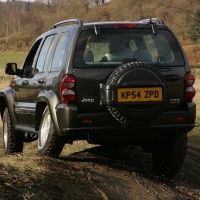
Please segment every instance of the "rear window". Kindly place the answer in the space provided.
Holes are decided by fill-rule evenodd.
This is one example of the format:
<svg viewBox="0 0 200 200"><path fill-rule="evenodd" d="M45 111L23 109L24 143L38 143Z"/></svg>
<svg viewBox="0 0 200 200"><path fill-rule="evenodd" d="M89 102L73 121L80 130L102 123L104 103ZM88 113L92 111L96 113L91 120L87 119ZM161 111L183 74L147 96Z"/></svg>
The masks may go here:
<svg viewBox="0 0 200 200"><path fill-rule="evenodd" d="M179 66L184 65L184 60L181 52L175 40L169 31L165 30L158 30L158 34L154 35L152 29L101 29L99 35L95 34L94 30L90 30L82 31L79 37L75 52L74 63L74 67L116 67L126 62L133 61L138 61L161 66Z"/></svg>

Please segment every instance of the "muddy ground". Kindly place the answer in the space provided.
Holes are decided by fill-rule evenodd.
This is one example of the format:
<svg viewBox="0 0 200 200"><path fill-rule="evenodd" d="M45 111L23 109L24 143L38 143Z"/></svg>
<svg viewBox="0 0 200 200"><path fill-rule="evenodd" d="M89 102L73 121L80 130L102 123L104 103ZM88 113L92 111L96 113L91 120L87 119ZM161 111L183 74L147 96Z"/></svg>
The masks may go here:
<svg viewBox="0 0 200 200"><path fill-rule="evenodd" d="M200 200L200 147L194 144L195 136L189 133L188 152L184 164L180 173L176 176L174 180L168 180L153 176L151 172L152 164L151 159L151 155L143 153L140 148L136 147L133 161L131 163L121 157L119 152L108 150L102 147L98 146L74 153L68 153L67 149L72 148L66 146L60 158L56 159L41 157L36 154L36 144L26 145L23 155L6 156L3 154L2 145L0 145L0 199L44 199L95 200L144 200L167 199L171 200L192 199L196 199ZM200 102L200 81L196 80L196 86L197 92L196 101ZM88 146L83 142L81 143L76 143L73 148L81 149L81 144L83 147ZM197 107L197 114L200 115L199 107Z"/></svg>

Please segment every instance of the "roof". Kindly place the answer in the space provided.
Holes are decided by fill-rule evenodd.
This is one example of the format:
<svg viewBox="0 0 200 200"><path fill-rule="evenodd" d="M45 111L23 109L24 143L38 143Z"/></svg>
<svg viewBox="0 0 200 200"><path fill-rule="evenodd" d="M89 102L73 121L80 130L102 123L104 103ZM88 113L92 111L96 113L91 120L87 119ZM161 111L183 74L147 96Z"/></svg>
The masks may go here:
<svg viewBox="0 0 200 200"><path fill-rule="evenodd" d="M96 22L84 23L79 19L72 19L61 21L53 25L51 29L52 29L62 26L70 25L74 25L83 26L81 25L89 26L93 26L97 25L101 26L106 25L125 24L148 24L163 25L164 23L161 19L157 18L148 18L150 19L145 19L138 21L133 22L131 21L117 21L107 22L109 21L105 22Z"/></svg>

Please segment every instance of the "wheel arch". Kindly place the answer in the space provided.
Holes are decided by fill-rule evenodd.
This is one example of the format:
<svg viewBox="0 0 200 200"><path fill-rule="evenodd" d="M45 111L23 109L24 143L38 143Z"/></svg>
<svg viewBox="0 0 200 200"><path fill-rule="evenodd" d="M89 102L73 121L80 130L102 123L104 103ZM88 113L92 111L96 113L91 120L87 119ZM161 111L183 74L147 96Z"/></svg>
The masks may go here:
<svg viewBox="0 0 200 200"><path fill-rule="evenodd" d="M46 106L48 106L50 111L51 116L54 126L55 129L58 134L62 134L61 133L58 122L57 118L56 109L57 104L59 103L58 98L55 92L51 90L52 91L43 91L43 92L39 94L37 101L36 108L35 122L35 127L36 131L39 131L39 129L43 113Z"/></svg>
<svg viewBox="0 0 200 200"><path fill-rule="evenodd" d="M1 117L3 120L3 115L4 111L6 108L7 107L13 124L15 125L17 121L16 118L15 113L13 108L15 100L15 96L13 90L9 87L1 91L0 96L0 111Z"/></svg>
<svg viewBox="0 0 200 200"><path fill-rule="evenodd" d="M4 96L0 96L0 109L1 119L3 119L3 115L4 111L7 106L7 104Z"/></svg>
<svg viewBox="0 0 200 200"><path fill-rule="evenodd" d="M43 102L38 102L36 106L35 119L35 130L38 131L39 131L40 124L44 110L47 105L48 105L47 102L45 102L41 101Z"/></svg>

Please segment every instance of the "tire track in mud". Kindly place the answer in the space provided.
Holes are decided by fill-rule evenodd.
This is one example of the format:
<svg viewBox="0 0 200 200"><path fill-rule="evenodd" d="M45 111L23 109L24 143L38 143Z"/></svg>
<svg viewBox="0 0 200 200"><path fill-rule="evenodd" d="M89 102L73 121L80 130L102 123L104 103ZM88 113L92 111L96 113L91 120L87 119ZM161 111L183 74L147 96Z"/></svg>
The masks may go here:
<svg viewBox="0 0 200 200"><path fill-rule="evenodd" d="M169 193L174 193L175 197L175 199L193 199L200 200L200 158L200 149L190 146L188 146L187 156L186 157L185 162L181 171L174 180L170 180L166 179L163 177L157 177L150 175L151 174L147 175L145 173L145 177L141 174L146 172L136 173L136 179L139 179L138 183L146 190L153 194L157 199L163 199L163 195L166 193L166 189ZM154 187L156 183L159 183L158 187ZM148 182L145 181L146 177L148 180Z"/></svg>
<svg viewBox="0 0 200 200"><path fill-rule="evenodd" d="M88 159L91 161L88 163L84 162L84 171L90 184L94 187L94 190L98 192L103 200L121 199L125 200L140 199L146 199L150 200L156 199L160 200L165 199L187 200L198 199L198 197L191 193L187 193L177 188L177 184L181 185L182 182L177 183L174 181L170 181L163 178L155 177L145 170L138 172L138 169L133 166L130 166L125 162L115 159L109 158L103 154L101 148L97 148L75 155L80 156L84 159ZM92 154L95 149L96 153ZM191 192L191 188L187 188Z"/></svg>
<svg viewBox="0 0 200 200"><path fill-rule="evenodd" d="M138 181L136 180L144 189L145 190L152 194L158 200L168 199L185 200L189 200L196 199L192 194L192 196L180 191L181 190L176 189L176 186L169 180L163 179L165 178L153 177L149 176L144 179L141 175L137 173L136 175L136 179L138 179Z"/></svg>
<svg viewBox="0 0 200 200"><path fill-rule="evenodd" d="M39 189L43 184L44 188L52 188L56 191L50 191L55 195L59 194L61 197L56 199L91 200L138 200L154 200L158 199L173 200L191 200L193 199L200 200L200 180L199 151L189 147L187 156L182 170L174 180L170 181L163 178L155 177L147 169L146 163L151 162L149 157L144 157L147 161L143 163L143 153L136 150L136 159L131 165L116 155L107 155L108 150L101 147L95 147L69 156L62 156L58 159L40 157L36 157L36 164L44 167L45 171L36 175L34 167L30 169L30 174L26 171L28 174L22 175L20 171L17 172L18 177L16 177L18 186L15 191L17 193L19 188L25 191L24 187L27 188L27 183L23 183L23 179L20 177L26 177L29 184L33 186L32 177L34 173L36 178L35 182L40 184ZM5 178L6 183L12 183L13 179L12 179L17 173L12 173L9 180L8 177L1 177ZM48 199L54 199L50 195ZM191 165L197 163L195 167ZM37 187L34 192L38 192ZM6 167L4 168L4 169L7 174ZM8 193L6 194L10 196L12 194ZM41 191L46 195L45 191ZM33 196L38 194L33 193Z"/></svg>
<svg viewBox="0 0 200 200"><path fill-rule="evenodd" d="M173 188L174 186L175 190L188 196L189 198L194 199L200 200L200 149L189 145L188 148L186 158L182 169L178 176L176 177L172 186Z"/></svg>
<svg viewBox="0 0 200 200"><path fill-rule="evenodd" d="M81 154L75 155L75 157L86 159L89 162L79 163L79 167L81 167L86 175L89 182L93 187L94 191L98 192L103 200L107 199L112 200L121 200L121 199L125 200L140 199L147 200L151 200L155 199L153 195L146 191L139 185L135 181L132 175L132 171L130 167L126 165L122 162L118 160L114 160L103 156L102 157L101 152L98 152L98 156L95 152L95 156L93 153L94 148L91 153L90 151L82 152ZM69 158L74 158L74 155ZM94 149L96 152L99 150ZM84 166L80 165L84 164Z"/></svg>
<svg viewBox="0 0 200 200"><path fill-rule="evenodd" d="M92 186L93 185L95 190L100 193L101 197L102 195L103 200L109 200L109 199L106 194L106 193L102 191L104 190L102 190L96 185L92 179L92 177L90 173L89 174L88 172L87 177L89 181L89 184L90 182Z"/></svg>
<svg viewBox="0 0 200 200"><path fill-rule="evenodd" d="M139 186L140 184L141 189L142 188L153 195L155 197L156 197L157 200L162 200L162 199L158 193L157 191L153 190L148 186L144 183L144 181L141 176L137 173L136 172L135 178L136 184L137 182Z"/></svg>

